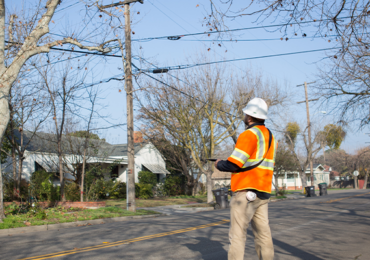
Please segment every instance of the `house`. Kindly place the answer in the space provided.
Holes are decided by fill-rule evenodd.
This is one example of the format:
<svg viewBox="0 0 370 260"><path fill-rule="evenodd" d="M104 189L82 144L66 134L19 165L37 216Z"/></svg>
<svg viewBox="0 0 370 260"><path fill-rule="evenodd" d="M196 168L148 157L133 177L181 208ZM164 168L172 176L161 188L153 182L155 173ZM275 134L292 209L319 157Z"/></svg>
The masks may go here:
<svg viewBox="0 0 370 260"><path fill-rule="evenodd" d="M31 138L33 132L23 131L23 140L24 144L28 144L25 151L22 172L22 178L29 181L33 172L43 169L44 171L55 173L56 177L54 183L59 185L59 164L57 150L56 136L53 134L39 132ZM86 168L92 167L98 165L106 178L116 179L122 182L126 182L126 175L128 163L127 150L127 144L110 144L103 140L89 139L86 155ZM135 164L135 182L138 182L138 172L143 170L151 172L156 175L158 181L162 180L169 173L166 169L164 158L151 142L137 142L134 144ZM77 175L76 172L81 171L83 159L85 139L66 135L62 138L63 162L64 175L66 179L75 180ZM6 164L3 165L5 173L12 173L12 159L9 157ZM20 136L21 132L16 131L16 140L21 140Z"/></svg>
<svg viewBox="0 0 370 260"><path fill-rule="evenodd" d="M225 187L229 187L231 184L231 173L229 172L222 172L215 168L213 173L212 174L212 187L216 189Z"/></svg>
<svg viewBox="0 0 370 260"><path fill-rule="evenodd" d="M302 189L302 184L299 172L286 172L283 176L279 176L278 181L278 185L279 187L283 187L288 190L297 190ZM316 186L317 188L319 183L325 183L330 184L330 175L331 167L324 165L324 166L320 164L313 164L314 184L315 188ZM310 167L308 167L305 172L307 180L307 185L312 187L311 182ZM273 189L275 182L275 178L273 178ZM276 174L275 171L274 174Z"/></svg>

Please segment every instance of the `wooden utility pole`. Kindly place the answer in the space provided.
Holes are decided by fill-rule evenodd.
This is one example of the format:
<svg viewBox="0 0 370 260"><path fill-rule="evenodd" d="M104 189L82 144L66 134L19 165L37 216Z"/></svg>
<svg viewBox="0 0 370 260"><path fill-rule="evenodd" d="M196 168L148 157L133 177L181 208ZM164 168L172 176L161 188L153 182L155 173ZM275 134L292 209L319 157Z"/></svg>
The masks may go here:
<svg viewBox="0 0 370 260"><path fill-rule="evenodd" d="M136 212L135 193L135 177L134 146L134 142L133 101L132 67L131 39L131 28L130 7L130 3L141 2L139 3L143 4L143 0L127 0L99 7L101 8L109 8L121 5L124 5L125 27L125 58L123 58L125 77L126 103L127 101L127 148L128 164L126 178L126 194L127 210L134 212ZM123 48L122 44L120 40L118 40L122 54L123 57Z"/></svg>
<svg viewBox="0 0 370 260"><path fill-rule="evenodd" d="M308 97L307 85L310 84L315 83L316 82L312 82L310 83L304 82L305 92L305 99L306 107L307 119L308 137L308 143L309 149L308 153L309 158L311 183L311 186L314 186L314 181L313 166L312 153L313 143L311 137L311 126L309 110L309 103L310 101L314 101L318 100L316 99L309 100ZM296 87L301 86L303 85L299 85ZM296 102L299 103L303 103L301 102Z"/></svg>
<svg viewBox="0 0 370 260"><path fill-rule="evenodd" d="M127 208L129 211L136 212L135 193L135 187L134 154L134 138L133 105L133 96L132 89L133 91L132 80L132 66L131 61L132 57L131 52L131 33L130 4L126 2L124 16L125 14L125 49L126 53L125 74L125 78L127 110L127 134L128 164L127 173L128 179L126 180L126 184L128 187L128 194L126 194L127 202Z"/></svg>
<svg viewBox="0 0 370 260"><path fill-rule="evenodd" d="M308 136L310 149L311 150L312 150L312 146L311 131L311 127L309 111L309 102L308 98L307 83L305 82L304 81L305 93L306 108L307 116ZM310 170L311 182L311 186L314 186L313 166L313 164L312 155L311 157L310 155Z"/></svg>

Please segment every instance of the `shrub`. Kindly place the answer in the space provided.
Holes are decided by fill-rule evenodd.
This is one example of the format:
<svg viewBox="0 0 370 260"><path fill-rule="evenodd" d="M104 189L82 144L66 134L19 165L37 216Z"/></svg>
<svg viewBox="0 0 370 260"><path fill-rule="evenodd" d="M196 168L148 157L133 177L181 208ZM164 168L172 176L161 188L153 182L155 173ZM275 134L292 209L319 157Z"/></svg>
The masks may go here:
<svg viewBox="0 0 370 260"><path fill-rule="evenodd" d="M79 201L80 199L80 189L78 185L74 182L66 182L65 184L65 188L66 200L71 201Z"/></svg>
<svg viewBox="0 0 370 260"><path fill-rule="evenodd" d="M167 196L174 196L181 195L185 194L184 187L184 178L183 176L169 175L170 176L166 177L164 184L164 191Z"/></svg>
<svg viewBox="0 0 370 260"><path fill-rule="evenodd" d="M126 196L126 183L117 181L114 185L109 193L110 195L109 197L113 199L117 199L124 198L125 200Z"/></svg>
<svg viewBox="0 0 370 260"><path fill-rule="evenodd" d="M102 178L100 179L98 179L94 180L90 187L88 192L87 195L88 199L91 200L105 199L111 195L110 192L112 192L115 185L115 184L111 179L107 180L106 180ZM109 196L105 196L108 194L109 194Z"/></svg>
<svg viewBox="0 0 370 260"><path fill-rule="evenodd" d="M148 199L153 197L153 190L152 192L153 186L150 184L136 183L135 186L135 194L137 198L144 199Z"/></svg>
<svg viewBox="0 0 370 260"><path fill-rule="evenodd" d="M54 174L43 171L35 171L31 176L31 181L30 186L31 196L35 196L37 200L42 201L54 201L59 199L59 187L54 187L53 182L52 184L53 175Z"/></svg>
<svg viewBox="0 0 370 260"><path fill-rule="evenodd" d="M283 196L287 194L287 192L285 188L283 187L284 188L280 188L277 193L276 195L279 196Z"/></svg>
<svg viewBox="0 0 370 260"><path fill-rule="evenodd" d="M141 171L138 173L138 177L139 183L146 184L152 184L150 185L155 186L157 183L157 179L156 175L148 171Z"/></svg>

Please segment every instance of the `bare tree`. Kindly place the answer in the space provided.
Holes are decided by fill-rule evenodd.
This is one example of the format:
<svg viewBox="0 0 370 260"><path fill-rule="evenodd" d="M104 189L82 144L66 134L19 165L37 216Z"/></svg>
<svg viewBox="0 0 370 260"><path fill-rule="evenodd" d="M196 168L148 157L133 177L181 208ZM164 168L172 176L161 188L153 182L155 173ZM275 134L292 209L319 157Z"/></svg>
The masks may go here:
<svg viewBox="0 0 370 260"><path fill-rule="evenodd" d="M314 159L322 147L320 145L320 141L321 133L318 131L315 132L312 140L309 140L307 132L307 126L302 132L299 124L295 122L291 122L287 124L284 134L285 139L288 146L293 155L295 156L297 164L299 165L300 174L302 185L302 193L307 185L306 169L307 169L309 165L312 167L311 163ZM300 158L299 153L299 148L297 145L297 140L302 139L304 146L305 157ZM312 187L315 183L311 183Z"/></svg>
<svg viewBox="0 0 370 260"><path fill-rule="evenodd" d="M360 128L370 123L370 109L369 105L370 93L368 76L369 72L369 47L370 41L368 12L370 5L369 1L361 0L346 0L332 1L326 0L310 1L288 0L257 0L242 4L236 7L236 0L209 0L210 5L209 14L204 20L211 33L216 33L220 37L224 36L223 29L227 29L228 21L246 16L255 18L254 23L263 24L268 31L282 33L282 39L288 40L292 38L310 36L325 39L333 44L338 49L328 53L325 66L320 66L319 80L316 88L318 97L323 97L323 103L334 113L339 115L339 119L343 121L360 121Z"/></svg>
<svg viewBox="0 0 370 260"><path fill-rule="evenodd" d="M8 97L12 85L17 78L22 66L31 58L36 55L43 53L48 53L50 49L56 46L66 44L71 44L83 49L105 53L110 51L111 49L105 47L108 42L104 42L97 46L88 46L84 45L75 38L69 37L65 37L59 40L54 40L45 36L49 33L49 24L52 20L56 9L62 0L48 0L44 6L42 1L40 1L37 9L30 19L25 21L19 21L25 25L25 34L22 34L22 38L16 38L14 27L16 23L17 16L13 14L10 15L9 24L6 28L6 13L5 0L0 0L0 27L2 31L0 35L0 93L1 97L0 102L0 140L2 140L10 118ZM0 222L4 217L3 204L2 175L0 172Z"/></svg>
<svg viewBox="0 0 370 260"><path fill-rule="evenodd" d="M297 171L299 171L300 166L297 162L296 158L292 153L291 151L284 142L285 141L279 141L278 150L277 148L276 154L275 165L274 169L275 185L276 195L278 194L279 190L279 183L278 181L279 177L286 173L293 173Z"/></svg>
<svg viewBox="0 0 370 260"><path fill-rule="evenodd" d="M38 70L42 78L44 90L45 90L49 97L49 104L51 108L52 119L54 123L54 129L56 137L57 152L59 163L60 192L62 201L66 201L64 187L65 183L64 179L63 146L63 141L66 121L69 116L77 114L79 106L77 105L81 98L81 90L85 88L84 81L87 72L85 72L84 66L73 69L68 62L58 73L58 67L49 68L48 66Z"/></svg>
<svg viewBox="0 0 370 260"><path fill-rule="evenodd" d="M264 84L261 77L250 75L236 76L225 67L215 67L205 66L196 70L183 71L175 76L166 78L167 86L160 82L149 81L141 88L145 89L144 95L137 97L141 107L140 118L149 125L161 126L164 133L169 136L166 140L175 141L172 145L182 147L190 156L192 160L191 167L194 167L207 176L207 202L213 201L211 175L213 171L212 164L207 163L204 159L213 157L217 147L222 145L230 138L236 142L238 129L242 124L242 111L249 99L260 93L265 93L259 97L267 97L269 89L274 89L277 85ZM277 103L282 102L282 95L271 91L269 96L276 99ZM274 103L269 101L272 108Z"/></svg>

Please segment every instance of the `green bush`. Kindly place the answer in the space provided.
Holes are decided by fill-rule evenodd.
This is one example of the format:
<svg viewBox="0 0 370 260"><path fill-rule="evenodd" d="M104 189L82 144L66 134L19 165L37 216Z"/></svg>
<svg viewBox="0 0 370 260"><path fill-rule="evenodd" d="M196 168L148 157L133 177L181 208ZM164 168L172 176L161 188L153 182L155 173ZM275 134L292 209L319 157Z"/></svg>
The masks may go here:
<svg viewBox="0 0 370 260"><path fill-rule="evenodd" d="M113 199L121 199L121 198L125 199L126 197L126 183L117 181L114 185L109 193L110 195L109 197Z"/></svg>
<svg viewBox="0 0 370 260"><path fill-rule="evenodd" d="M112 179L106 180L102 178L100 179L95 179L92 183L87 193L87 196L89 200L93 200L104 199L109 198L110 194L110 192L112 192L115 185L115 184ZM106 195L109 194L109 196Z"/></svg>
<svg viewBox="0 0 370 260"><path fill-rule="evenodd" d="M184 180L183 176L169 175L170 176L166 177L164 184L164 191L167 196L172 196L183 195L185 194L184 185Z"/></svg>
<svg viewBox="0 0 370 260"><path fill-rule="evenodd" d="M146 184L152 184L150 185L155 186L157 183L157 179L156 175L148 171L141 171L138 173L138 177L139 183Z"/></svg>
<svg viewBox="0 0 370 260"><path fill-rule="evenodd" d="M80 189L78 185L74 182L66 182L65 184L65 188L66 200L69 201L79 201L80 199Z"/></svg>
<svg viewBox="0 0 370 260"><path fill-rule="evenodd" d="M52 182L54 175L50 173L43 171L35 171L31 176L30 188L31 196L31 197L35 196L38 201L54 201L59 199L60 195L59 191L60 187L54 187L53 183Z"/></svg>
<svg viewBox="0 0 370 260"><path fill-rule="evenodd" d="M153 197L153 186L150 184L136 183L135 186L135 194L137 198L144 199L148 199Z"/></svg>

